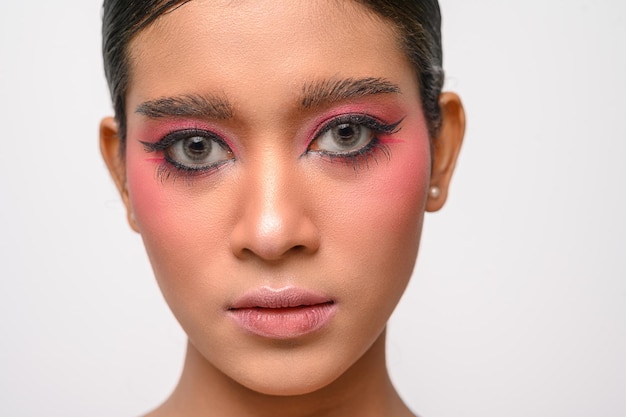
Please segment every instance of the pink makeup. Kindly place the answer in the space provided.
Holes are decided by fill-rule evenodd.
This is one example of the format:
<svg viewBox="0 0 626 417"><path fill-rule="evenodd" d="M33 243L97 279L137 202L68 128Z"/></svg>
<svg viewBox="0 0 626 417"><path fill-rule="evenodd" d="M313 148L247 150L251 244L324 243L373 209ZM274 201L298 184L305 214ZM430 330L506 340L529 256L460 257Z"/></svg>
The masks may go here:
<svg viewBox="0 0 626 417"><path fill-rule="evenodd" d="M156 143L165 136L173 132L181 130L187 130L191 129L202 130L213 133L221 139L231 150L236 151L237 146L228 139L229 134L216 126L210 123L190 118L182 119L169 119L163 120L159 119L149 120L145 120L141 123L141 127L137 132L136 138L142 142Z"/></svg>
<svg viewBox="0 0 626 417"><path fill-rule="evenodd" d="M206 381L209 392L202 387L197 393L224 392L236 383L258 396L302 396L307 403L317 390L339 386L340 375L354 375L342 381L359 382L360 370L380 365L385 326L411 276L416 257L430 177L430 146L415 70L398 44L397 32L381 19L372 19L368 10L332 2L321 8L314 2L304 2L293 8L269 1L240 3L234 8L195 1L162 17L164 22L138 35L133 46L133 78L127 95L128 113L126 157L127 202L134 215L133 227L140 233L164 298L190 339L186 381ZM220 116L202 106L202 97L219 98L231 109ZM359 85L376 79L381 93L362 94ZM338 83L353 89L345 96L332 89ZM313 95L305 86L321 87ZM196 138L212 141L206 148ZM346 17L359 24L345 25Z"/></svg>
<svg viewBox="0 0 626 417"><path fill-rule="evenodd" d="M288 339L300 337L316 331L328 324L337 309L333 300L325 296L308 290L291 287L287 287L275 290L267 287L263 287L247 293L235 301L228 309L228 313L239 327L244 330L265 338L280 339Z"/></svg>
<svg viewBox="0 0 626 417"><path fill-rule="evenodd" d="M353 115L372 118L377 120L384 124L392 124L403 118L406 114L404 109L397 104L397 101L392 98L370 97L361 99L350 103L337 105L333 106L331 111L321 113L306 129L305 137L310 139L326 125L334 119L348 115ZM396 139L391 139L387 136L383 134L381 138L381 143L396 143ZM301 149L303 154L311 143L307 141Z"/></svg>

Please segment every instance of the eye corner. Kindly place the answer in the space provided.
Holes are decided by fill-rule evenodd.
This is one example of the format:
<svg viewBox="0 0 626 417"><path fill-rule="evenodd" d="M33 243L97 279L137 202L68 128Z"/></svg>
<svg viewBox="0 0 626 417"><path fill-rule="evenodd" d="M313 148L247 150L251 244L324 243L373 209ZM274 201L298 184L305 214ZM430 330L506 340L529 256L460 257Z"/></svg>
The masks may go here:
<svg viewBox="0 0 626 417"><path fill-rule="evenodd" d="M145 152L150 153L150 152L154 152L160 150L159 147L158 142L154 143L146 141L139 140L139 142L142 146Z"/></svg>

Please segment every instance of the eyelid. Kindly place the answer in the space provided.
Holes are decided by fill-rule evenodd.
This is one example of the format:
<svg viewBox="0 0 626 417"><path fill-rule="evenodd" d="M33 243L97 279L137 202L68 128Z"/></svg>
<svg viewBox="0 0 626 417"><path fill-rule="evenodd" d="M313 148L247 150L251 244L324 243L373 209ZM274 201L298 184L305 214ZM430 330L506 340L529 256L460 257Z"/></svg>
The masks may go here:
<svg viewBox="0 0 626 417"><path fill-rule="evenodd" d="M367 127L378 133L391 134L396 133L400 130L399 125L401 124L405 117L403 117L399 120L391 124L387 124L381 121L377 118L363 113L350 113L336 116L325 123L315 134L313 141L338 125L350 123Z"/></svg>
<svg viewBox="0 0 626 417"><path fill-rule="evenodd" d="M151 142L139 141L144 147L147 152L163 151L167 149L177 142L184 139L195 136L201 136L213 140L223 147L230 149L230 147L221 137L214 133L207 130L196 128L191 128L187 129L183 129L172 131L156 142Z"/></svg>

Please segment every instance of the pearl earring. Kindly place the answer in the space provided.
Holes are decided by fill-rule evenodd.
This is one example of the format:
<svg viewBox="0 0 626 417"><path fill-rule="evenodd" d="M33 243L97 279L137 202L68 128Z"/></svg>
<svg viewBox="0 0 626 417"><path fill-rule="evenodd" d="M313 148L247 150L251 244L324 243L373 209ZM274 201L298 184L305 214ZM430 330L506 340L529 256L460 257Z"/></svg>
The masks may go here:
<svg viewBox="0 0 626 417"><path fill-rule="evenodd" d="M440 196L441 192L440 188L437 186L431 186L429 189L429 195L431 198L436 199Z"/></svg>

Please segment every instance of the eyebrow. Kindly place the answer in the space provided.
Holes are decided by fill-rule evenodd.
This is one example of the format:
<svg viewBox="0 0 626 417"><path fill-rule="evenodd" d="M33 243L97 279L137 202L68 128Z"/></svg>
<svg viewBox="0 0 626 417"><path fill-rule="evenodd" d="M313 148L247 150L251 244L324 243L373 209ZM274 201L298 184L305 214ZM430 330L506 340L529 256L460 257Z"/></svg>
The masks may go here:
<svg viewBox="0 0 626 417"><path fill-rule="evenodd" d="M359 79L350 78L342 79L330 79L308 83L303 86L299 102L301 108L308 109L349 99L372 95L393 93L397 94L401 92L399 86L383 78L368 77ZM232 118L234 114L233 106L225 99L215 95L183 95L171 97L164 97L144 102L137 107L135 112L154 119L169 117L198 117L225 120Z"/></svg>
<svg viewBox="0 0 626 417"><path fill-rule="evenodd" d="M300 100L300 106L304 109L310 109L325 104L329 104L340 101L349 99L378 94L401 93L399 86L383 78L368 77L360 79L349 78L345 79L331 79L305 84L303 88Z"/></svg>
<svg viewBox="0 0 626 417"><path fill-rule="evenodd" d="M199 117L223 120L229 119L233 117L234 113L232 105L226 100L218 96L212 95L184 95L172 97L164 97L142 103L136 108L135 112L154 119L168 117Z"/></svg>

